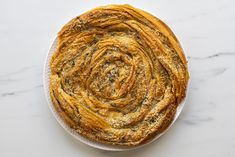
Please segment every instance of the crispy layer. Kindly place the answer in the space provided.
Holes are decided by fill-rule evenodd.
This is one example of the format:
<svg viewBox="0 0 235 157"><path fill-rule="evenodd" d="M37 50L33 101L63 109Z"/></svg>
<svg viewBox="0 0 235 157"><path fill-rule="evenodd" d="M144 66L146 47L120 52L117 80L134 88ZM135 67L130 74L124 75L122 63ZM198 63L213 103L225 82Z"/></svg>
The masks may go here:
<svg viewBox="0 0 235 157"><path fill-rule="evenodd" d="M128 5L107 5L109 6L98 7L75 18L65 25L58 34L58 45L56 50L51 59L50 93L54 106L66 123L72 128L82 135L88 138L99 142L117 145L138 145L154 137L166 129L170 124L174 118L178 104L183 100L185 96L186 88L189 77L187 67L187 62L179 43L172 31L161 21L157 18L143 11Z"/></svg>

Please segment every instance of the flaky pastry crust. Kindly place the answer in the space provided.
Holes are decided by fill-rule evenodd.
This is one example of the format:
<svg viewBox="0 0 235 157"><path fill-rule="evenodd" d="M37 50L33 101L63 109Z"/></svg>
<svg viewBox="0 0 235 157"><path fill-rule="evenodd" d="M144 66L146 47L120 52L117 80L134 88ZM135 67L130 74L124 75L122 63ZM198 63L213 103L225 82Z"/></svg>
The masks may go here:
<svg viewBox="0 0 235 157"><path fill-rule="evenodd" d="M178 106L185 97L187 84L189 77L187 67L187 63L182 49L178 41L172 31L161 20L146 12L128 5L109 5L107 6L99 7L85 13L73 19L62 28L58 35L58 44L50 62L51 73L49 86L51 99L56 110L64 121L79 134L89 139L108 144L127 146L135 146L146 142L162 132L170 125L174 118Z"/></svg>

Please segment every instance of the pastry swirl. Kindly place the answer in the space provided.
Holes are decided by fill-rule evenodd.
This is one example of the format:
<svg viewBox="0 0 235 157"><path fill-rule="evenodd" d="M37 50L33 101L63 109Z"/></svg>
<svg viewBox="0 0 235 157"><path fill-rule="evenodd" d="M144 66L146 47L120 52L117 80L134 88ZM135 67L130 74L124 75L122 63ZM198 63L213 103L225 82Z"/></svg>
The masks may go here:
<svg viewBox="0 0 235 157"><path fill-rule="evenodd" d="M189 77L187 67L187 62L179 43L172 31L161 21L148 13L128 5L107 5L109 6L98 7L75 18L65 25L58 34L58 45L51 59L50 64L51 71L50 78L50 94L53 104L57 111L66 123L73 129L80 134L92 140L115 145L132 146L141 144L159 134L167 128L173 120L179 103L185 98L187 84Z"/></svg>

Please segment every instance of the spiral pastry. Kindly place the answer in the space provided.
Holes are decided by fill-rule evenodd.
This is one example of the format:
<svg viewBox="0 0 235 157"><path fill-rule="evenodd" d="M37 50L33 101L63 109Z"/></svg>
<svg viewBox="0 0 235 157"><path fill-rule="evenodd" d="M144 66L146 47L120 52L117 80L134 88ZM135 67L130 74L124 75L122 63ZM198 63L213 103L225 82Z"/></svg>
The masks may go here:
<svg viewBox="0 0 235 157"><path fill-rule="evenodd" d="M73 19L62 28L58 35L57 47L51 59L50 66L51 70L50 79L50 95L54 106L56 110L67 124L78 133L89 139L108 144L127 146L132 146L144 143L162 132L170 125L174 118L178 105L185 97L187 84L189 77L187 67L187 62L179 43L172 31L161 21L148 13L128 5L109 5L96 8Z"/></svg>

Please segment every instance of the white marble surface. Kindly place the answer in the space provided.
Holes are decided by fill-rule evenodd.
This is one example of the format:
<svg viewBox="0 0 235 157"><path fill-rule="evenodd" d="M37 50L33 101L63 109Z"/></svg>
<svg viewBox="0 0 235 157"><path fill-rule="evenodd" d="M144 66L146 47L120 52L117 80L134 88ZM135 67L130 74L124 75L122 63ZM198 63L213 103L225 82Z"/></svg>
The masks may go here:
<svg viewBox="0 0 235 157"><path fill-rule="evenodd" d="M142 156L149 157L193 156L208 157L235 157L235 151L235 37L235 0L202 0L192 1L186 0L132 1L84 1L78 0L66 1L59 0L55 1L37 0L0 0L0 115L0 157L28 157L55 156L59 157L66 156L75 157L82 156L86 157L91 156L117 157L121 156L138 157ZM191 84L186 105L179 118L172 128L162 137L157 141L143 148L129 152L110 152L98 150L87 146L76 141L61 128L52 115L46 103L43 91L42 74L44 60L48 50L59 29L69 20L73 17L96 6L103 5L109 3L128 3L150 12L165 21L173 30L181 42L189 60L191 75Z"/></svg>

